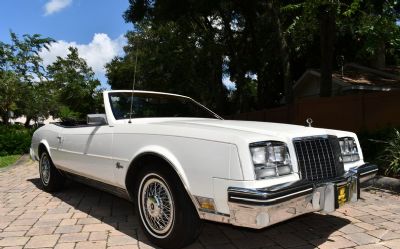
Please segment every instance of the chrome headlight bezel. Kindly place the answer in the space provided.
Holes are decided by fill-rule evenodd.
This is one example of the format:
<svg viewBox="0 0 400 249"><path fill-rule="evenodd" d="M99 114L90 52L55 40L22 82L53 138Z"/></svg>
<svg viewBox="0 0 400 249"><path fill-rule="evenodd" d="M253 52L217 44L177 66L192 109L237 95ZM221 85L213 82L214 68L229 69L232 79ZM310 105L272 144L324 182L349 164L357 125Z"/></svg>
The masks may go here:
<svg viewBox="0 0 400 249"><path fill-rule="evenodd" d="M289 174L293 172L292 168L292 164L287 144L283 142L279 141L265 141L261 142L251 143L249 146L251 157L252 162L254 167L254 171L256 180L265 179Z"/></svg>
<svg viewBox="0 0 400 249"><path fill-rule="evenodd" d="M340 137L339 140L339 144L343 161L343 163L349 163L356 162L360 160L360 155L358 146L354 137Z"/></svg>

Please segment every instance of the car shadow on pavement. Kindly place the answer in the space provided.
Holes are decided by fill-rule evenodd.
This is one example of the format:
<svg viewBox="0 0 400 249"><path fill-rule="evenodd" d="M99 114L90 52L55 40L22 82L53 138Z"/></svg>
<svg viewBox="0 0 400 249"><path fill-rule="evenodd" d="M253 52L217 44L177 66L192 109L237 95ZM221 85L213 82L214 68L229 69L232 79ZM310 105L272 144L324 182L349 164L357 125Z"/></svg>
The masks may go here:
<svg viewBox="0 0 400 249"><path fill-rule="evenodd" d="M205 222L204 228L197 241L187 248L273 248L315 248L329 240L329 237L342 234L339 230L352 222L344 218L331 215L325 215L318 213L311 213L296 218L261 230L248 229L229 225L211 222ZM127 245L136 243L139 248L157 248L147 238L139 225L134 212L133 204L126 200L96 189L76 182L68 181L64 190L51 194L53 201L61 201L61 204L50 212L54 214L64 212L75 213L70 217L77 218L77 225L82 225L83 228L81 232L98 232L102 231L110 234L119 236L119 241L110 241L111 236L104 238L108 245L119 245L119 243L125 243ZM39 178L27 179L38 188L43 189ZM95 224L104 224L99 226Z"/></svg>

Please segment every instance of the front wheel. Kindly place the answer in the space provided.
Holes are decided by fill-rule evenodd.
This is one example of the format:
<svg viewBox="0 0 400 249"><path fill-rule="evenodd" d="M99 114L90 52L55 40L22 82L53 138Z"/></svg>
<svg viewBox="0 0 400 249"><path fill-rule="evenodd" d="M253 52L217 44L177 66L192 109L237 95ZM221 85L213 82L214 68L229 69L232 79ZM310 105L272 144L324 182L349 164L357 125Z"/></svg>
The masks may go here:
<svg viewBox="0 0 400 249"><path fill-rule="evenodd" d="M40 177L44 190L48 192L55 192L59 190L61 190L64 185L65 179L64 177L58 170L54 165L47 151L46 151L41 154L39 164L39 169Z"/></svg>
<svg viewBox="0 0 400 249"><path fill-rule="evenodd" d="M146 234L153 243L163 248L181 248L193 242L197 237L201 230L201 222L181 183L179 178L172 173L160 168L156 169L152 167L146 170L140 175L137 188L136 205L137 214L139 215L139 220Z"/></svg>

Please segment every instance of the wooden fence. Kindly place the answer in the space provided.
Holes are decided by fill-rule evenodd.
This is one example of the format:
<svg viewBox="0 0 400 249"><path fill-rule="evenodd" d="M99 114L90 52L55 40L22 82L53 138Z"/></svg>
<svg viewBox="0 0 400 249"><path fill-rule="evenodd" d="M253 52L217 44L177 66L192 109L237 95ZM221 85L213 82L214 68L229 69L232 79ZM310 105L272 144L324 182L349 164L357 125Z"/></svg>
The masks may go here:
<svg viewBox="0 0 400 249"><path fill-rule="evenodd" d="M306 124L305 119L312 118L314 127L320 127L353 131L373 130L390 125L393 126L400 126L400 91L392 91L390 92L384 92L370 93L359 95L338 96L327 98L311 98L299 100L292 105L258 111L237 114L229 117L227 119L260 121L297 124L302 125Z"/></svg>

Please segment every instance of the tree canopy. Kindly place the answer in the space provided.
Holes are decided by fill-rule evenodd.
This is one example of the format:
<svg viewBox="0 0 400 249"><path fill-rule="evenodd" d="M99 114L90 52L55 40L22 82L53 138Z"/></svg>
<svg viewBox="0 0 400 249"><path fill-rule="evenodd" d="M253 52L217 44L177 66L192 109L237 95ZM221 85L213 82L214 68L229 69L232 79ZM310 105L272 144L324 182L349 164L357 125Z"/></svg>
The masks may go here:
<svg viewBox="0 0 400 249"><path fill-rule="evenodd" d="M48 47L54 40L50 38L43 38L40 34L28 35L23 35L21 39L16 33L10 32L11 44L0 42L0 115L3 123L8 124L10 118L22 116L26 116L26 125L29 125L31 120L37 121L49 117L49 115L66 119L74 118L76 119L81 118L90 111L95 111L99 105L98 94L100 82L94 78L94 72L79 55L76 48L70 48L67 58L58 57L54 63L45 67L39 53L42 49L48 49Z"/></svg>
<svg viewBox="0 0 400 249"><path fill-rule="evenodd" d="M53 94L55 97L58 104L58 112L54 115L63 119L84 119L88 113L94 113L99 106L97 98L99 92L98 88L100 84L99 80L95 79L93 70L88 66L85 60L79 57L77 48L71 47L69 49L69 53L66 58L58 57L55 62L47 67L49 82L52 86Z"/></svg>
<svg viewBox="0 0 400 249"><path fill-rule="evenodd" d="M131 89L136 76L136 89L172 92L191 96L223 115L289 104L293 101L292 84L309 68L318 68L321 73L321 83L320 96L324 97L332 95L332 72L347 62L355 62L377 68L383 68L388 65L398 66L400 62L400 3L396 0L334 0L247 0L162 0L129 0L129 7L123 14L125 21L133 24L133 29L126 33L127 41L124 55L116 57L106 65L106 75L112 89ZM0 115L3 122L7 124L10 117L27 116L27 122L47 117L51 115L65 119L82 119L86 113L98 110L100 103L100 83L95 77L93 71L79 55L77 48L70 48L67 58L58 57L54 63L45 67L38 52L50 46L53 39L36 34L19 36L10 31L11 43L0 42ZM225 84L229 80L234 83L234 87Z"/></svg>
<svg viewBox="0 0 400 249"><path fill-rule="evenodd" d="M220 113L224 114L276 106L293 101L292 90L293 82L309 67L320 69L322 76L320 96L331 96L331 73L344 62L360 62L378 68L390 64L398 65L400 56L399 27L396 23L399 19L400 8L397 0L378 1L374 0L342 0L338 1L320 0L296 0L292 1L262 0L241 1L237 0L178 0L149 1L145 0L129 0L129 7L124 14L125 21L134 24L134 29L126 34L128 41L124 56L116 58L107 65L107 75L111 87L116 89L131 88L134 68L134 57L138 55L137 87L142 89L168 91L184 94L197 98ZM223 83L225 76L235 83L235 90L227 89Z"/></svg>
<svg viewBox="0 0 400 249"><path fill-rule="evenodd" d="M32 119L39 117L46 117L48 110L44 103L43 96L39 97L40 91L44 86L45 70L42 64L42 59L39 55L40 49L46 49L53 39L49 38L43 38L40 34L28 35L24 35L21 40L14 32L10 32L11 44L7 44L0 41L0 114L4 123L8 123L11 114L18 116L22 114L26 115L28 123Z"/></svg>

